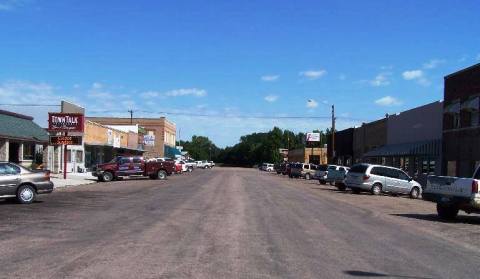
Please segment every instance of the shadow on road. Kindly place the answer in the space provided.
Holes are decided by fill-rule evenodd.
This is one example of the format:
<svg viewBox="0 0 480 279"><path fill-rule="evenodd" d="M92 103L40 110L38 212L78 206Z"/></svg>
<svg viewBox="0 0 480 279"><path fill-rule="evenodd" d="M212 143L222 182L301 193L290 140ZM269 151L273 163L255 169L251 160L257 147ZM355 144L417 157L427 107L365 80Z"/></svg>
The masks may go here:
<svg viewBox="0 0 480 279"><path fill-rule="evenodd" d="M391 216L396 216L414 219L437 222L450 223L459 223L476 225L480 225L480 218L477 216L468 216L462 215L458 216L455 220L443 220L438 217L438 215L434 214L391 214Z"/></svg>
<svg viewBox="0 0 480 279"><path fill-rule="evenodd" d="M422 279L430 279L430 277L425 277L409 276L401 275L387 274L381 273L369 272L353 270L348 270L350 271L345 271L343 272L351 276L360 277L380 277L399 278L403 278Z"/></svg>

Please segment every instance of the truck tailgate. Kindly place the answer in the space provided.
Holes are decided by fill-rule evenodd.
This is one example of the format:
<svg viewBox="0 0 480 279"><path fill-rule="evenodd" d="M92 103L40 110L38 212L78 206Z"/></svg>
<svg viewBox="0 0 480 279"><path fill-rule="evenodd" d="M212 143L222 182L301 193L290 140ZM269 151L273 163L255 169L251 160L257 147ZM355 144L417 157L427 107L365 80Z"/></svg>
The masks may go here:
<svg viewBox="0 0 480 279"><path fill-rule="evenodd" d="M424 194L435 194L445 196L464 198L472 198L472 188L473 178L462 178L442 176L429 176L427 179L427 185L424 190Z"/></svg>

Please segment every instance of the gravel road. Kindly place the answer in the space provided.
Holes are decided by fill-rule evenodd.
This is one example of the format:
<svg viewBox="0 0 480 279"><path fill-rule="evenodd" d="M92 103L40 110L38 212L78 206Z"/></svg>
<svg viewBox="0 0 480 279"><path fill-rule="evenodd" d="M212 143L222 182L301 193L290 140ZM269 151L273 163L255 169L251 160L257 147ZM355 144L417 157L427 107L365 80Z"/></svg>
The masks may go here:
<svg viewBox="0 0 480 279"><path fill-rule="evenodd" d="M174 176L165 181L142 179L93 184L58 190L50 195L40 196L39 201L31 205L22 205L0 200L0 278L258 278L477 278L480 273L480 216L461 215L458 221L453 223L440 222L436 217L434 204L401 197L358 195L336 191L334 187L316 182L288 178L251 169L219 168L211 170L197 170L190 174Z"/></svg>

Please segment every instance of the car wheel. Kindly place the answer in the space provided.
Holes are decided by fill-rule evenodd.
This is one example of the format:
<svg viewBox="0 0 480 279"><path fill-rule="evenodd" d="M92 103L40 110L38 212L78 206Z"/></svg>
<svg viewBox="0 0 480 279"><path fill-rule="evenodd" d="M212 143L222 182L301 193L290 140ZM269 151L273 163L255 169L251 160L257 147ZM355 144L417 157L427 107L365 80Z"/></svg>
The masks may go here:
<svg viewBox="0 0 480 279"><path fill-rule="evenodd" d="M325 185L326 183L326 181L324 180L319 180L319 182L321 185Z"/></svg>
<svg viewBox="0 0 480 279"><path fill-rule="evenodd" d="M102 175L102 180L105 182L109 182L113 181L114 178L113 173L109 172L104 172Z"/></svg>
<svg viewBox="0 0 480 279"><path fill-rule="evenodd" d="M372 186L371 191L372 195L379 195L381 192L381 185L378 183L376 183Z"/></svg>
<svg viewBox="0 0 480 279"><path fill-rule="evenodd" d="M307 173L305 176L306 181L307 180L310 180L311 179L310 174Z"/></svg>
<svg viewBox="0 0 480 279"><path fill-rule="evenodd" d="M420 195L420 189L417 187L413 187L410 193L410 198L414 199L418 199Z"/></svg>
<svg viewBox="0 0 480 279"><path fill-rule="evenodd" d="M452 205L437 203L437 212L440 219L447 220L454 220L458 214L459 210L458 206Z"/></svg>
<svg viewBox="0 0 480 279"><path fill-rule="evenodd" d="M157 178L161 180L165 180L167 176L167 173L163 170L159 170L157 174Z"/></svg>
<svg viewBox="0 0 480 279"><path fill-rule="evenodd" d="M345 191L346 189L346 188L345 184L341 183L343 184L339 184L335 186L341 191Z"/></svg>
<svg viewBox="0 0 480 279"><path fill-rule="evenodd" d="M35 201L36 197L36 192L34 188L30 185L23 185L18 188L16 196L17 197L17 201L22 204L29 204Z"/></svg>

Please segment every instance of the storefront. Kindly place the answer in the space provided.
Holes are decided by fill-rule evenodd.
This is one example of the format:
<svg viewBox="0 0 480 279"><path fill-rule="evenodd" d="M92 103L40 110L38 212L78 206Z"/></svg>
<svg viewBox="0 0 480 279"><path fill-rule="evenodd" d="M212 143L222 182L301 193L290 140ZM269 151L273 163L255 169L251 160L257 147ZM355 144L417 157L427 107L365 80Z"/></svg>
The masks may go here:
<svg viewBox="0 0 480 279"><path fill-rule="evenodd" d="M34 122L32 117L7 111L0 110L0 161L7 161L17 163L26 167L41 168L44 166L43 161L43 149L48 145L48 133Z"/></svg>

